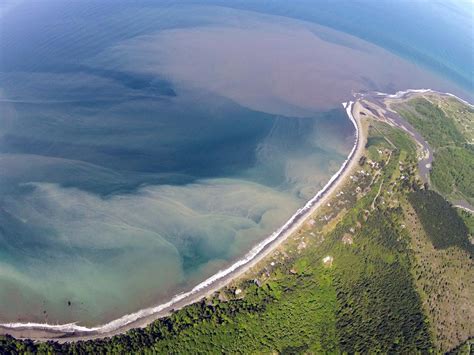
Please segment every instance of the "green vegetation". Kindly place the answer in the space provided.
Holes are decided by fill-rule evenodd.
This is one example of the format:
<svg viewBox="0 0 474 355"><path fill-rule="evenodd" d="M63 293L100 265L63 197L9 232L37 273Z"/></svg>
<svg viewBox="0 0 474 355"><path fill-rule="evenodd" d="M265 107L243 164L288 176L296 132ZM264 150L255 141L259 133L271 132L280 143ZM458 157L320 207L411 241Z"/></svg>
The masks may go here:
<svg viewBox="0 0 474 355"><path fill-rule="evenodd" d="M399 113L412 124L415 128L427 141L433 148L437 148L450 145L455 145L466 141L465 139L456 126L452 119L448 118L442 109L425 98L416 98L408 101L407 104L396 105L396 107L401 109Z"/></svg>
<svg viewBox="0 0 474 355"><path fill-rule="evenodd" d="M474 255L474 247L469 240L469 232L464 222L453 207L440 195L433 191L426 191L422 190L413 192L408 195L409 199L434 247L438 249L445 249L452 246L457 246L465 250Z"/></svg>
<svg viewBox="0 0 474 355"><path fill-rule="evenodd" d="M474 141L474 111L470 108L453 99L430 96L430 101L426 98L416 98L402 104L398 104L394 106L401 116L411 123L414 127L426 140L434 151L434 160L431 178L434 187L447 198L453 200L463 199L474 205L474 150L473 145Z"/></svg>
<svg viewBox="0 0 474 355"><path fill-rule="evenodd" d="M433 165L433 169L431 174L431 178L434 184L440 191L448 196L458 190L462 194L461 197L465 196L467 201L472 201L474 196L472 192L474 189L474 179L473 175L474 167L474 153L463 148L455 147L445 147L437 151Z"/></svg>
<svg viewBox="0 0 474 355"><path fill-rule="evenodd" d="M458 129L461 133L467 140L467 141L472 143L474 139L474 108L463 103L454 98L450 97L441 97L437 95L430 95L429 100L437 104L439 108L443 110L446 116L452 119Z"/></svg>
<svg viewBox="0 0 474 355"><path fill-rule="evenodd" d="M371 159L376 159L382 150L397 148L391 152L389 160L384 160L382 174L378 179L384 182L381 190L387 193L376 199L380 202L372 213L366 213L377 192L374 188L358 202L356 206L334 230L334 240L339 240L354 225L359 226L353 235L354 244L350 246L336 244L331 252L335 254L335 281L339 303L337 322L342 352L366 352L370 351L389 352L414 352L431 349L431 341L426 319L422 311L421 302L415 289L410 271L411 266L406 251L409 236L401 226L403 217L400 207L391 205L390 200L396 200L395 190L407 191L413 185L409 178L396 185L393 178L399 176L399 161L405 157L404 163L414 165L413 155L416 150L406 134L379 123L373 123L367 147ZM407 149L412 155L407 156Z"/></svg>
<svg viewBox="0 0 474 355"><path fill-rule="evenodd" d="M374 151L383 147L396 148L399 150L403 151L408 155L414 157L416 156L416 145L413 140L408 137L406 133L400 130L393 129L393 128L385 124L378 122L373 122L371 125L372 128L366 147L374 155Z"/></svg>
<svg viewBox="0 0 474 355"><path fill-rule="evenodd" d="M455 355L468 354L472 354L474 351L474 338L468 340L454 349L448 352L449 355Z"/></svg>
<svg viewBox="0 0 474 355"><path fill-rule="evenodd" d="M429 349L431 345L429 333L421 307L421 303L413 285L410 273L410 263L404 252L406 237L398 229L396 221L400 218L400 210L385 210L374 213L367 221L365 226L355 236L356 246L339 251L335 259L340 261L341 265L337 265L336 284L338 299L341 306L338 310L337 327L341 342L341 350L348 352L365 352L369 351L394 352L412 352Z"/></svg>
<svg viewBox="0 0 474 355"><path fill-rule="evenodd" d="M461 209L457 209L459 216L463 219L464 223L468 229L469 233L471 238L474 237L474 214L471 213L467 211Z"/></svg>
<svg viewBox="0 0 474 355"><path fill-rule="evenodd" d="M474 110L455 99L437 95L426 95L394 106L396 110L420 132L430 145L434 152L433 168L430 175L433 186L442 196L436 192L416 189L407 196L407 204L403 205L405 223L411 235L412 271L417 289L422 299L424 312L428 316L435 346L437 352L446 352L474 335L474 326L472 322L472 311L474 304L472 300L474 271L472 261L474 247L471 242L474 226L474 217L466 211L457 211L444 198L454 201L464 200L472 204L474 192L474 153L473 149L474 137Z"/></svg>
<svg viewBox="0 0 474 355"><path fill-rule="evenodd" d="M455 246L444 249L436 249L424 229L415 211L409 202L403 205L404 211L404 220L411 236L411 249L413 253L412 271L418 291L423 301L423 307L430 320L431 329L433 334L437 351L441 353L454 348L474 334L474 325L471 312L465 310L474 309L474 301L471 297L474 293L474 285L471 281L474 277L474 268L473 261L468 252Z"/></svg>

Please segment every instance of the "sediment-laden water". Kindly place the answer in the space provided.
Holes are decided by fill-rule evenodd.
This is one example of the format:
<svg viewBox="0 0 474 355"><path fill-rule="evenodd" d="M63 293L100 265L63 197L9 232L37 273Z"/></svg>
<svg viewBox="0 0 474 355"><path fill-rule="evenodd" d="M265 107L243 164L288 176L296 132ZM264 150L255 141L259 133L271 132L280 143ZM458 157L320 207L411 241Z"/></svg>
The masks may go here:
<svg viewBox="0 0 474 355"><path fill-rule="evenodd" d="M185 291L232 263L279 227L322 188L343 163L354 143L354 128L340 103L351 98L352 93L367 90L392 91L400 88L426 86L457 92L461 89L380 48L349 35L313 23L277 16L204 4L144 3L65 2L45 1L11 5L0 12L0 322L19 322L101 324L142 308L168 301L176 293Z"/></svg>

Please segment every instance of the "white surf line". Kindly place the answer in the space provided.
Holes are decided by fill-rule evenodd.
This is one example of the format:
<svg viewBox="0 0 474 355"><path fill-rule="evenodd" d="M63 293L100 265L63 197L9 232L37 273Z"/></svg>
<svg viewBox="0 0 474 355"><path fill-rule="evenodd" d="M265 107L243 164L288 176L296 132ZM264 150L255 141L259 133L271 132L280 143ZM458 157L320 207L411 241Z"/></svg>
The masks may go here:
<svg viewBox="0 0 474 355"><path fill-rule="evenodd" d="M471 108L474 108L474 105L463 99L451 93L445 92L440 92L435 90L429 89L410 89L402 91L398 91L394 94L390 94L379 92L375 92L376 95L380 96L384 96L388 98L402 98L405 94L414 93L426 93L428 92L452 97L463 103Z"/></svg>
<svg viewBox="0 0 474 355"><path fill-rule="evenodd" d="M178 302L197 293L245 265L257 257L264 249L268 245L282 236L298 221L303 220L314 212L311 209L324 195L332 186L342 174L349 163L355 154L359 143L360 137L358 124L352 114L352 108L355 102L351 101L346 103L342 103L350 120L355 128L355 142L348 156L339 169L330 179L322 189L301 208L296 211L285 224L267 238L255 246L246 254L244 258L239 260L227 268L218 272L199 284L189 291L175 295L170 301L154 307L146 308L119 318L103 325L92 327L79 326L75 323L61 324L36 323L32 322L25 323L13 322L0 324L1 327L12 329L50 330L67 333L81 332L86 333L104 333L111 332L141 319L155 314L174 305Z"/></svg>
<svg viewBox="0 0 474 355"><path fill-rule="evenodd" d="M474 105L461 98L460 98L457 96L453 94L449 93L443 93L446 95L454 98L463 103L471 108L474 108Z"/></svg>

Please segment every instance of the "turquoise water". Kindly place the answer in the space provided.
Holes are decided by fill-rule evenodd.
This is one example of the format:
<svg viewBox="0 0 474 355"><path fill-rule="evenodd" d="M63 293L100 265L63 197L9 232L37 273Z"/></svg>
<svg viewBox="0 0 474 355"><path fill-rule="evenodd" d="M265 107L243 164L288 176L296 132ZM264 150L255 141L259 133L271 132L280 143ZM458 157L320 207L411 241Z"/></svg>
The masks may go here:
<svg viewBox="0 0 474 355"><path fill-rule="evenodd" d="M354 142L353 128L340 104L356 92L366 90L392 91L412 87L427 86L441 90L465 93L463 79L453 83L442 77L455 78L444 69L462 66L439 55L437 60L446 64L439 77L370 43L343 32L351 32L378 45L380 41L360 34L359 20L353 19L352 28L347 24L350 6L343 10L321 3L319 7L302 2L289 9L287 3L216 3L134 2L129 4L103 1L81 2L44 1L40 2L9 2L0 12L0 321L99 324L148 306L169 300L175 293L186 290L241 257L256 243L268 236L323 186L344 161ZM431 54L420 61L430 67Z"/></svg>

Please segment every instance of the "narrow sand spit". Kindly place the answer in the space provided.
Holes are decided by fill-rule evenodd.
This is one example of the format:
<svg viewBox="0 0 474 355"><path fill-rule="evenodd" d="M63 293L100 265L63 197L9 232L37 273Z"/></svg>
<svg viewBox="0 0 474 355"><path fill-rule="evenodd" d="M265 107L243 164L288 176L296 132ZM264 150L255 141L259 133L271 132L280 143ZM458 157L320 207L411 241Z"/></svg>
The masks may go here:
<svg viewBox="0 0 474 355"><path fill-rule="evenodd" d="M177 295L170 301L161 305L141 310L135 313L124 316L101 326L90 328L79 326L74 323L59 325L24 323L16 323L4 324L0 326L0 334L7 333L19 338L27 338L41 340L52 339L62 342L101 338L122 333L133 328L143 327L155 320L170 314L174 310L179 309L212 294L232 281L240 277L271 253L302 226L305 222L347 179L361 155L366 141L366 131L361 125L361 118L359 114L361 107L359 101L342 103L348 115L355 128L355 143L346 160L338 171L320 191L291 217L280 229L258 244L246 254L244 258L236 262L226 269L220 271L195 287L191 291Z"/></svg>

